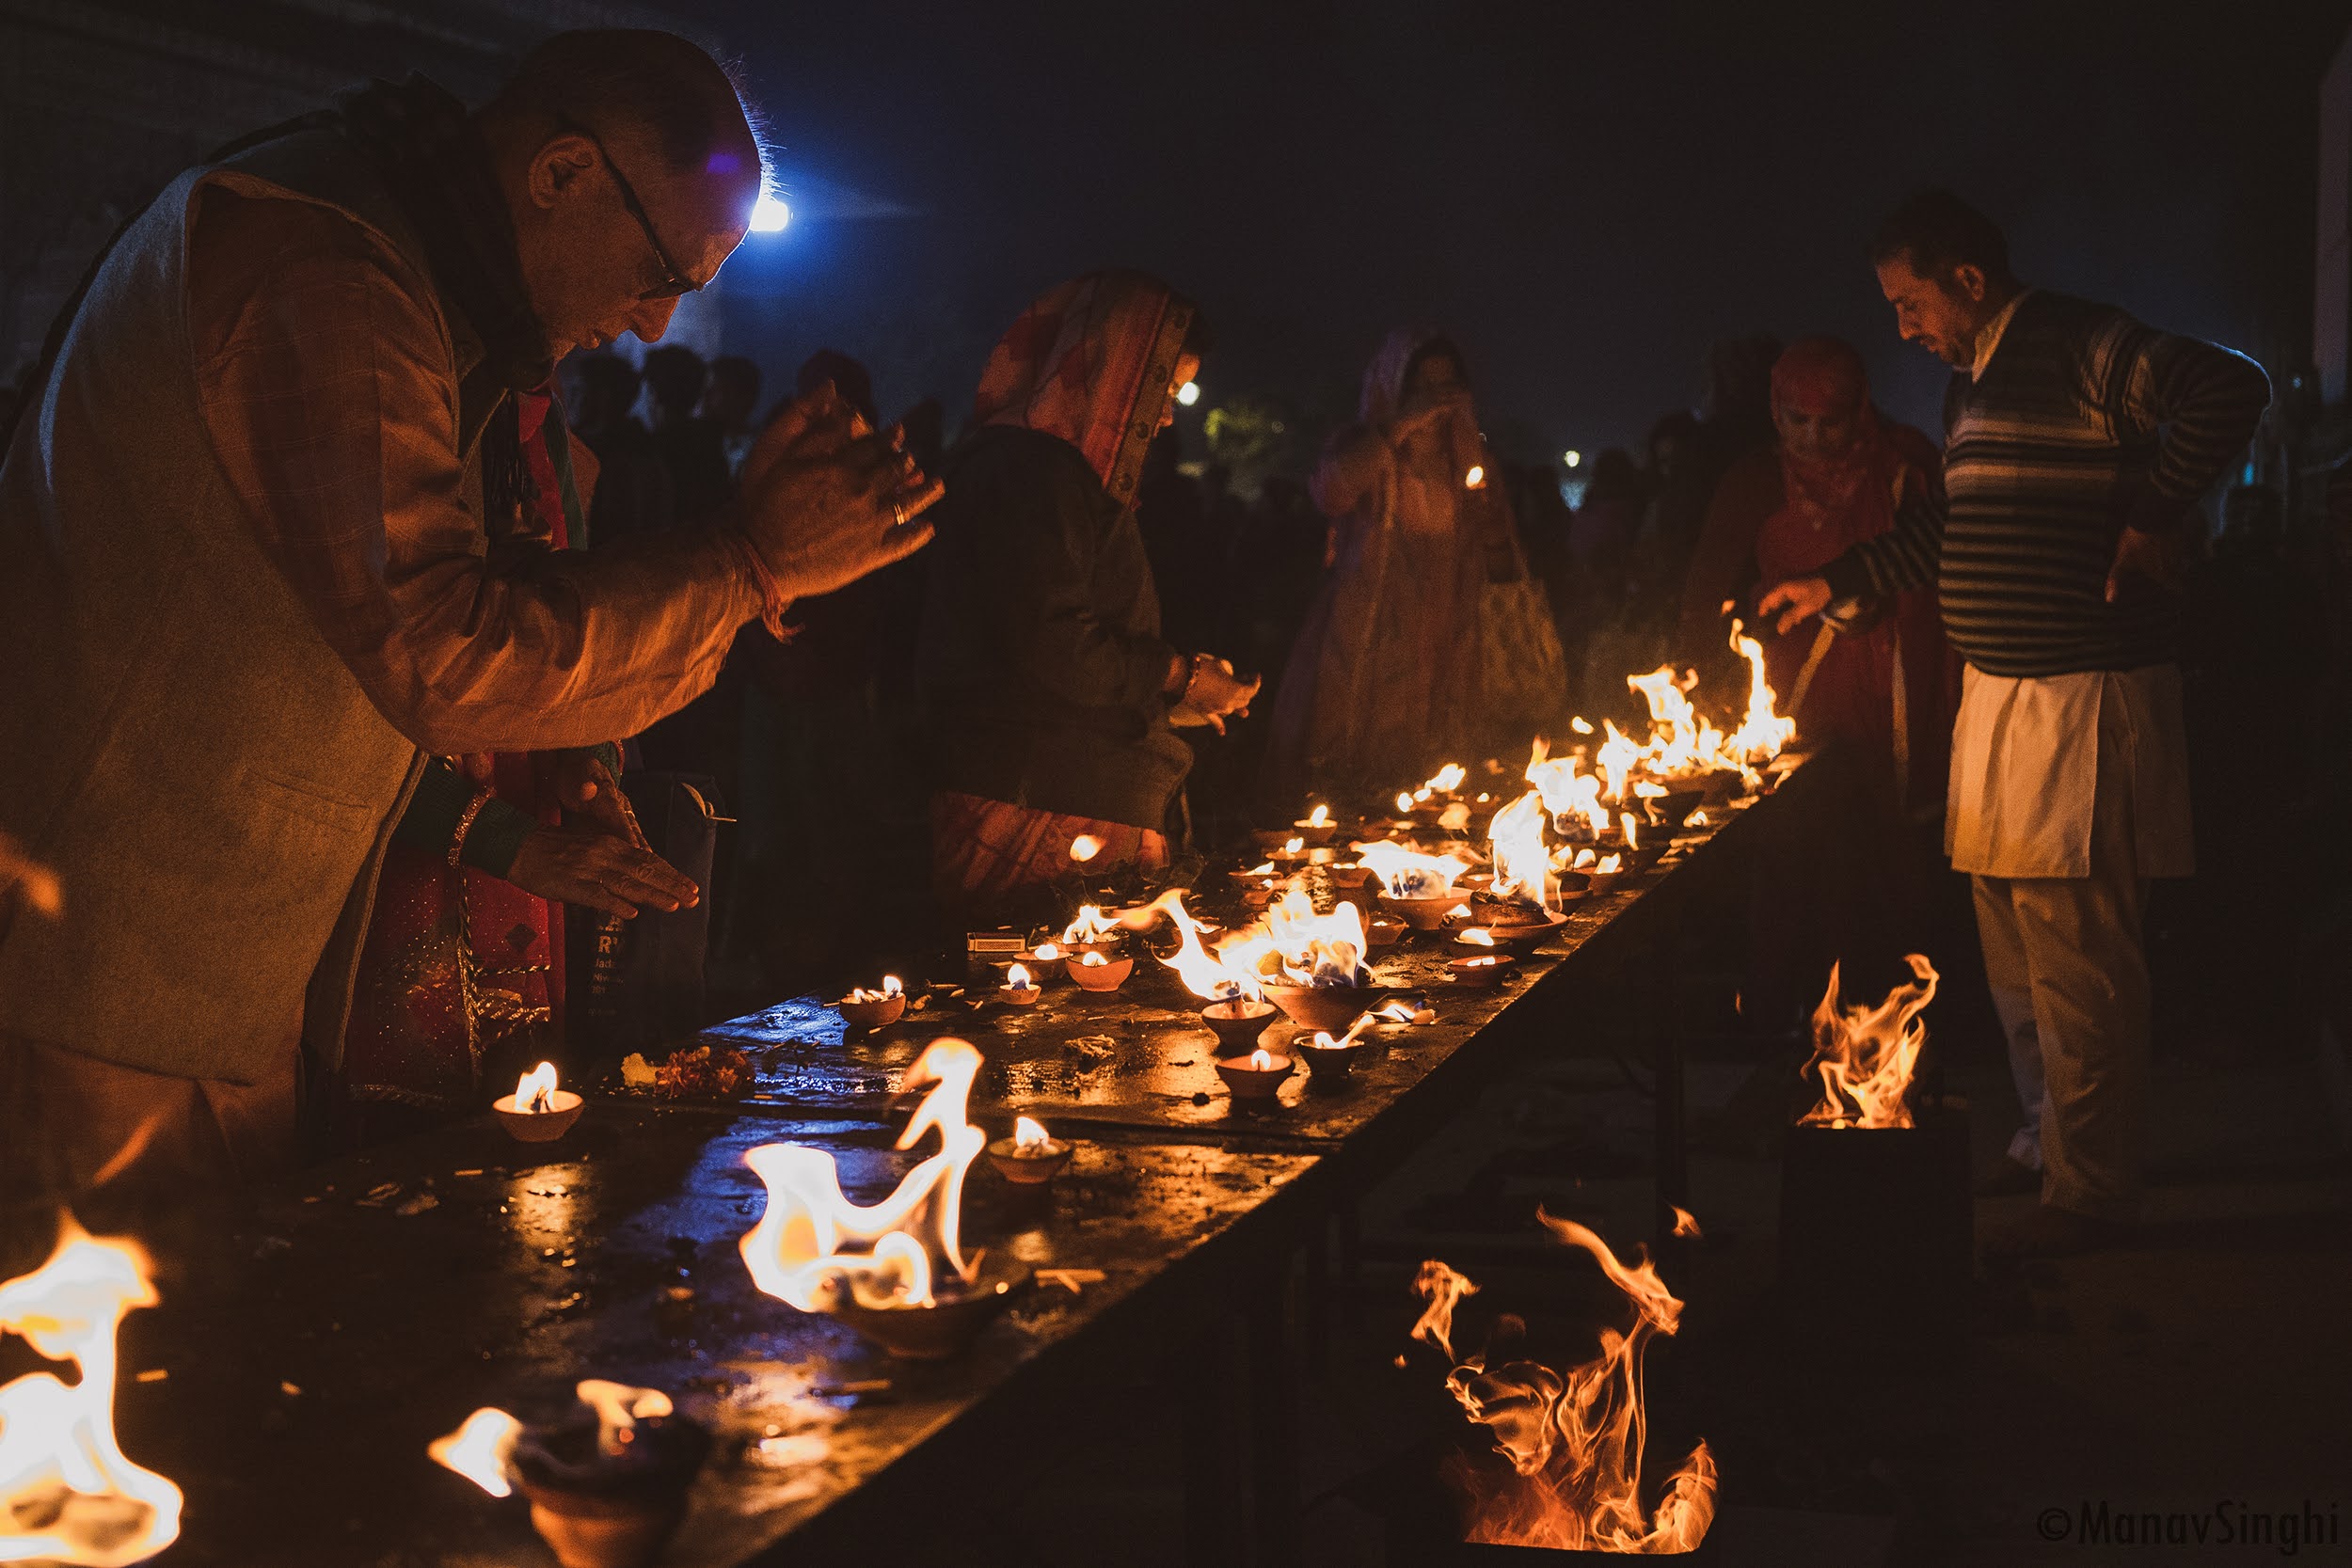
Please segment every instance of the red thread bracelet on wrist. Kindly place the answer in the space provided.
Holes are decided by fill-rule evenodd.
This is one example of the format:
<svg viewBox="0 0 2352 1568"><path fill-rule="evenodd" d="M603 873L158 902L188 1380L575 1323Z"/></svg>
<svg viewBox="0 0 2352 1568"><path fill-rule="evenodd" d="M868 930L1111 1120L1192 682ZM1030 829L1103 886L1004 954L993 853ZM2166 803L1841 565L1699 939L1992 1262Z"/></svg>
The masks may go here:
<svg viewBox="0 0 2352 1568"><path fill-rule="evenodd" d="M731 531L725 536L735 547L762 599L760 620L764 628L780 641L787 640L782 617L792 601L782 590L781 585L755 546L745 534Z"/></svg>

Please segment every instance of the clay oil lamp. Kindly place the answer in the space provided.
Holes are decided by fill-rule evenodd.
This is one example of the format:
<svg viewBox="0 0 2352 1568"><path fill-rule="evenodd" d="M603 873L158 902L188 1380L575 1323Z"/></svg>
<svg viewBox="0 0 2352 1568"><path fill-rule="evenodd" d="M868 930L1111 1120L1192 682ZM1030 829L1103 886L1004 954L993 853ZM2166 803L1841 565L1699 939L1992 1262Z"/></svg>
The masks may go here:
<svg viewBox="0 0 2352 1568"><path fill-rule="evenodd" d="M585 1105L581 1095L557 1086L557 1070L551 1062L543 1062L519 1079L516 1091L494 1101L493 1110L510 1134L520 1142L548 1142L561 1137L580 1117Z"/></svg>
<svg viewBox="0 0 2352 1568"><path fill-rule="evenodd" d="M1027 968L1035 981L1040 984L1065 976L1069 954L1057 942L1050 940L1016 955L1016 961Z"/></svg>
<svg viewBox="0 0 2352 1568"><path fill-rule="evenodd" d="M1308 816L1292 824L1292 832L1302 839L1310 847L1320 847L1329 845L1337 833L1339 826L1327 804L1317 803Z"/></svg>
<svg viewBox="0 0 2352 1568"><path fill-rule="evenodd" d="M896 1022L903 1016L907 1004L902 982L897 975L885 975L879 990L855 988L835 1006L850 1025L867 1030L882 1028Z"/></svg>
<svg viewBox="0 0 2352 1568"><path fill-rule="evenodd" d="M1451 958L1448 963L1449 971L1455 984L1477 989L1492 989L1517 971L1517 958L1507 953L1494 952Z"/></svg>
<svg viewBox="0 0 2352 1568"><path fill-rule="evenodd" d="M1273 1100L1295 1069L1296 1060L1291 1054L1270 1052L1261 1047L1247 1054L1218 1059L1215 1066L1235 1102L1261 1102Z"/></svg>
<svg viewBox="0 0 2352 1568"><path fill-rule="evenodd" d="M1015 1007L1028 1007L1036 1006L1042 994L1025 964L1015 963L1009 966L1006 983L997 989L997 1000Z"/></svg>
<svg viewBox="0 0 2352 1568"><path fill-rule="evenodd" d="M1509 900L1483 900L1473 903L1471 918L1455 932L1454 943L1457 956L1477 956L1464 949L1463 939L1475 942L1471 931L1484 931L1497 949L1518 956L1529 954L1562 930L1567 923L1565 915Z"/></svg>
<svg viewBox="0 0 2352 1568"><path fill-rule="evenodd" d="M1330 1087L1346 1077L1369 1048L1362 1033L1378 1022L1375 1014L1360 1015L1343 1035L1336 1037L1327 1031L1302 1032L1293 1039L1291 1049L1309 1064L1311 1085Z"/></svg>
<svg viewBox="0 0 2352 1568"><path fill-rule="evenodd" d="M1613 851L1606 855L1596 857L1586 874L1589 878L1588 888L1592 895L1600 895L1612 892L1631 874L1625 866L1625 857L1622 852Z"/></svg>
<svg viewBox="0 0 2352 1568"><path fill-rule="evenodd" d="M1394 947L1410 927L1402 918L1385 913L1372 915L1366 926L1369 947L1375 952Z"/></svg>
<svg viewBox="0 0 2352 1568"><path fill-rule="evenodd" d="M1134 959L1129 957L1107 958L1100 950L1089 949L1079 953L1068 967L1069 978L1081 989L1091 992L1105 993L1116 991L1129 976L1134 967Z"/></svg>
<svg viewBox="0 0 2352 1568"><path fill-rule="evenodd" d="M1069 1164L1074 1149L1071 1144L1052 1137L1041 1124L1025 1116L1016 1117L1015 1132L1009 1137L994 1140L986 1146L986 1152L993 1167L1009 1182L1023 1187L1041 1187L1047 1184Z"/></svg>
<svg viewBox="0 0 2352 1568"><path fill-rule="evenodd" d="M530 1501L532 1523L564 1568L649 1568L659 1560L685 1511L688 1493L712 1445L708 1432L697 1422L675 1415L669 1397L658 1391L592 1378L577 1385L577 1402L564 1418L545 1426L528 1426L495 1407L478 1410L454 1432L428 1446L429 1456L500 1497L519 1488Z"/></svg>
<svg viewBox="0 0 2352 1568"><path fill-rule="evenodd" d="M1250 1050L1277 1015L1278 1009L1267 1002L1241 995L1237 991L1232 998L1212 1003L1201 1009L1201 1018L1217 1038L1220 1049L1229 1053Z"/></svg>
<svg viewBox="0 0 2352 1568"><path fill-rule="evenodd" d="M1420 931L1440 930L1449 913L1462 903L1462 895L1454 891L1454 882L1469 866L1455 856L1439 857L1418 853L1394 843L1367 845L1360 851L1361 863L1371 867L1383 885L1377 905Z"/></svg>

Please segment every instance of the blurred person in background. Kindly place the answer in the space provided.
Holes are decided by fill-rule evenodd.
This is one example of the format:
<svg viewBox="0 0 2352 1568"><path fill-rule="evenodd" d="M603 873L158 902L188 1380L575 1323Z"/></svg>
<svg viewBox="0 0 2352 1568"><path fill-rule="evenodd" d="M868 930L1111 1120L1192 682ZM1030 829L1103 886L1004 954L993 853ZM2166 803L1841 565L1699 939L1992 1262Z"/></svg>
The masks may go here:
<svg viewBox="0 0 2352 1568"><path fill-rule="evenodd" d="M1310 487L1316 505L1335 525L1336 556L1283 673L1266 765L1268 802L1294 804L1309 792L1375 793L1423 778L1469 739L1481 714L1481 600L1497 553L1512 553L1504 485L1483 482L1494 461L1484 446L1461 353L1442 336L1405 329L1392 333L1365 371L1358 422L1333 435Z"/></svg>
<svg viewBox="0 0 2352 1568"><path fill-rule="evenodd" d="M669 471L678 517L688 523L703 522L718 515L734 497L734 483L720 428L699 413L708 380L708 366L695 351L677 345L660 345L645 351L643 368L654 445Z"/></svg>
<svg viewBox="0 0 2352 1568"><path fill-rule="evenodd" d="M617 354L600 351L569 356L562 368L565 388L564 411L571 416L571 435L594 455L597 469L584 536L570 540L574 547L607 544L669 529L676 520L675 499L669 472L648 432L633 412L643 385L638 371Z"/></svg>
<svg viewBox="0 0 2352 1568"><path fill-rule="evenodd" d="M761 373L756 362L740 356L721 356L710 363L708 384L703 395L699 415L718 431L730 477L738 477L756 435L755 415L762 386Z"/></svg>

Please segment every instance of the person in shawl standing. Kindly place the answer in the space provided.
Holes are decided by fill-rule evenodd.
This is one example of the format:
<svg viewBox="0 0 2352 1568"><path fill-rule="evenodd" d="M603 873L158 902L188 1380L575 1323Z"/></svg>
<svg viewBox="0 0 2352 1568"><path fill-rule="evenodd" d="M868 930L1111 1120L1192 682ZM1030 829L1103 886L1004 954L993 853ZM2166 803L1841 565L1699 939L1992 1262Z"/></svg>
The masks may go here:
<svg viewBox="0 0 2352 1568"><path fill-rule="evenodd" d="M1133 509L1145 455L1155 434L1171 420L1175 394L1200 369L1196 308L1158 281L1134 272L1092 273L1050 291L1023 313L989 357L974 405L974 431L946 461L948 490L933 551L920 657L939 749L933 798L934 885L951 905L995 902L1070 870L1072 844L1082 834L1100 842L1089 868L1166 864L1171 837L1181 837L1181 791L1192 752L1172 730L1244 714L1258 687L1209 654L1182 652L1161 639L1158 598Z"/></svg>
<svg viewBox="0 0 2352 1568"><path fill-rule="evenodd" d="M919 549L937 486L833 400L811 400L773 426L747 460L742 503L723 516L602 553L504 549L491 534L532 489L520 405L570 349L662 336L680 297L707 284L742 237L764 176L761 152L732 79L691 41L654 31L588 31L549 39L479 111L422 77L373 84L183 173L110 243L53 330L0 461L0 815L68 889L58 919L0 926L0 1184L70 1197L131 1168L159 1192L265 1170L292 1157L305 1071L339 1069L360 948L388 847L431 757L561 749L560 799L625 832L616 794L587 750L675 709L709 686L739 627Z"/></svg>
<svg viewBox="0 0 2352 1568"><path fill-rule="evenodd" d="M1461 354L1444 338L1402 329L1390 337L1364 374L1360 421L1333 437L1311 485L1315 503L1336 522L1333 563L1295 646L1279 691L1267 765L1267 800L1294 804L1309 790L1380 792L1418 781L1476 733L1480 715L1480 604L1493 552L1510 550L1503 486L1483 483L1494 462L1484 452Z"/></svg>
<svg viewBox="0 0 2352 1568"><path fill-rule="evenodd" d="M1688 650L1724 643L1728 633L1723 605L1753 603L1756 589L1814 575L1853 545L1891 531L1900 505L1921 501L1940 485L1941 455L1923 433L1881 420L1872 405L1863 361L1850 345L1830 337L1800 339L1780 355L1772 371L1772 409L1778 440L1734 464L1716 489L1685 586L1681 640ZM1947 646L1933 592L1923 587L1857 604L1836 627L1825 623L1766 647L1767 679L1808 746L1835 740L1854 751L1866 777L1884 785L1906 809L1936 810L1943 798L1959 669Z"/></svg>

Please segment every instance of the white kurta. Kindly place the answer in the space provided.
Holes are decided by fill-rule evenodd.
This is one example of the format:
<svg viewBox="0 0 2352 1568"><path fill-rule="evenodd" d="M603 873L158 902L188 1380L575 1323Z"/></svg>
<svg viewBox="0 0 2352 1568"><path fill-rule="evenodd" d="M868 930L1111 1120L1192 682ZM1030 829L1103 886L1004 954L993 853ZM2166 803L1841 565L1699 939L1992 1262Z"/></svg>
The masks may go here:
<svg viewBox="0 0 2352 1568"><path fill-rule="evenodd" d="M2090 843L2103 706L2119 705L2128 736L2124 778L2108 782L2128 791L2138 874L2143 878L2185 877L2194 873L2181 674L2173 665L2158 665L2124 673L2089 672L2036 678L1999 677L1966 667L1953 740L1945 846L1959 872L2006 878L2084 878L2090 875Z"/></svg>

